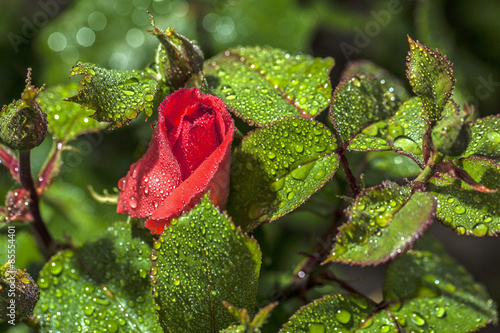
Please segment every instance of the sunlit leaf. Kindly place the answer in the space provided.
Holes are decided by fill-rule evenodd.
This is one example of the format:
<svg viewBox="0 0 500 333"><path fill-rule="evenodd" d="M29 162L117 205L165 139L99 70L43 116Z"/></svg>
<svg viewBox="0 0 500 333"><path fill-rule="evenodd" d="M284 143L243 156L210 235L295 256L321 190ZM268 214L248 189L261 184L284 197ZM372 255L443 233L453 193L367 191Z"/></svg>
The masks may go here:
<svg viewBox="0 0 500 333"><path fill-rule="evenodd" d="M219 212L206 196L188 214L172 221L169 228L164 231L154 245L152 277L156 306L160 324L165 332L218 332L236 321L224 306L222 300L227 302L238 308L246 308L252 315L255 304L261 261L261 253L259 247L255 241L242 234L226 216Z"/></svg>
<svg viewBox="0 0 500 333"><path fill-rule="evenodd" d="M441 118L443 110L451 95L454 86L453 65L439 51L435 51L415 41L408 36L408 40L410 44L410 50L408 55L407 68L407 76L415 94L421 98L425 111L424 117L429 123L434 124Z"/></svg>
<svg viewBox="0 0 500 333"><path fill-rule="evenodd" d="M432 178L428 191L437 197L438 203L437 216L439 221L457 232L457 233L477 236L494 235L500 232L500 191L489 193L479 192L473 189L466 183L458 179L453 179L442 174L439 178ZM455 165L463 169L478 183L482 184L487 188L495 190L500 188L500 164L486 158L472 157L456 160Z"/></svg>
<svg viewBox="0 0 500 333"><path fill-rule="evenodd" d="M68 249L52 257L41 270L38 282L41 292L40 299L35 309L35 314L39 320L42 332L63 330L69 332L102 331L115 332L121 331L132 332L162 332L156 320L156 316L149 278L151 245L147 241L148 233L142 234L126 223L117 223L106 230L98 240L86 244L75 250Z"/></svg>
<svg viewBox="0 0 500 333"><path fill-rule="evenodd" d="M332 58L315 58L303 54L294 55L278 49L258 47L247 47L228 50L205 62L205 71L211 92L220 97L231 111L251 125L262 126L283 117L290 116L303 116L307 118L313 117L329 106L332 90L329 79L329 74L334 62Z"/></svg>
<svg viewBox="0 0 500 333"><path fill-rule="evenodd" d="M339 228L339 233L336 238L336 244L332 252L325 262L332 261L363 265L370 265L382 263L405 251L423 232L432 221L437 204L431 194L415 191L408 187L403 187L387 182L382 185L365 190L357 198L347 212L349 218L347 223Z"/></svg>
<svg viewBox="0 0 500 333"><path fill-rule="evenodd" d="M78 92L78 84L74 83L70 84L50 87L42 91L38 98L39 103L43 110L47 115L49 133L51 133L53 137L59 141L67 142L75 138L79 135L92 131L103 129L108 125L105 123L101 123L90 117L94 111L71 102L62 100L74 95Z"/></svg>
<svg viewBox="0 0 500 333"><path fill-rule="evenodd" d="M320 123L300 117L283 119L251 132L237 149L233 155L231 177L231 193L228 204L228 211L237 224L241 225L245 230L251 230L264 222L274 220L295 209L320 188L333 176L339 164L338 157L334 152L337 147L331 132Z"/></svg>
<svg viewBox="0 0 500 333"><path fill-rule="evenodd" d="M395 114L402 102L399 99L394 92L394 88L382 79L373 75L363 74L356 74L345 79L336 87L333 97L331 112L331 116L339 137L344 145L348 143L354 136L371 124L390 117Z"/></svg>
<svg viewBox="0 0 500 333"><path fill-rule="evenodd" d="M148 117L152 115L153 109L153 103L158 87L158 82L150 75L144 71L131 70L127 71L117 70L110 70L98 67L94 64L79 62L71 69L71 76L80 75L84 75L80 82L81 87L77 94L66 99L96 111L92 116L95 120L110 122L112 128L119 127L128 123L139 115L143 110Z"/></svg>

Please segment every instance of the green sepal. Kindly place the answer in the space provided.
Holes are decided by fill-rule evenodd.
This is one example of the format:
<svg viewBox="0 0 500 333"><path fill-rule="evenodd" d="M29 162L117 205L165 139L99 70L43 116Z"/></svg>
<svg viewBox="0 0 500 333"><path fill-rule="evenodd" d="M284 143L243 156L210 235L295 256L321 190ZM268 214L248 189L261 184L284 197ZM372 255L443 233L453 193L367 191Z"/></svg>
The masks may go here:
<svg viewBox="0 0 500 333"><path fill-rule="evenodd" d="M223 300L239 308L246 308L251 316L255 305L261 261L261 253L257 242L241 233L225 214L221 214L206 195L189 213L171 221L169 227L165 229L153 246L153 265L151 269L151 277L159 322L165 332L218 332L234 322L234 318L224 306Z"/></svg>
<svg viewBox="0 0 500 333"><path fill-rule="evenodd" d="M195 41L190 41L183 36L175 32L173 28L169 28L164 32L156 26L151 13L150 15L153 30L147 30L158 39L160 43L156 52L155 62L154 66L156 71L160 78L161 83L171 90L176 90L180 88L189 88L194 86L198 87L198 84L191 84L194 82L202 82L202 75L204 55Z"/></svg>
<svg viewBox="0 0 500 333"><path fill-rule="evenodd" d="M31 84L31 67L28 71L25 88L22 93L21 99L14 101L8 105L3 106L0 112L0 139L6 143L10 147L16 150L21 150L28 151L40 145L43 141L47 133L47 116L43 111L38 102L37 97L44 87L37 88Z"/></svg>
<svg viewBox="0 0 500 333"><path fill-rule="evenodd" d="M237 223L245 230L252 230L262 223L275 220L295 209L326 183L335 173L339 164L338 156L335 152L337 145L331 132L319 122L301 117L294 117L279 120L256 130L247 135L232 155L231 180L231 190L227 210Z"/></svg>
<svg viewBox="0 0 500 333"><path fill-rule="evenodd" d="M428 187L428 191L436 197L438 201L437 216L438 220L443 224L449 227L459 234L473 235L477 236L494 235L500 233L500 191L486 193L477 191L460 179L454 179L444 173L438 177L432 178ZM465 171L478 183L489 189L496 190L500 188L500 164L494 161L485 158L477 157L469 157L454 161L454 164Z"/></svg>
<svg viewBox="0 0 500 333"><path fill-rule="evenodd" d="M369 125L388 118L395 114L402 103L394 92L394 88L389 85L386 81L376 76L369 74L356 74L346 78L337 86L333 95L331 110L331 117L342 145L348 145L349 141Z"/></svg>
<svg viewBox="0 0 500 333"><path fill-rule="evenodd" d="M163 332L157 322L148 274L151 266L150 258L151 246L149 233L143 230L138 230L125 223L117 223L107 229L98 240L86 244L79 248L62 251L51 258L41 270L38 282L41 292L41 296L34 312L39 321L41 332L58 331L62 328L67 332L104 331L113 332L123 331L130 332Z"/></svg>
<svg viewBox="0 0 500 333"><path fill-rule="evenodd" d="M262 126L283 117L298 116L309 118L314 117L329 106L332 90L329 78L329 74L334 64L333 58L314 58L308 55L296 54L290 54L285 51L268 47L242 47L228 50L205 62L205 73L211 93L220 97L227 106L229 110L251 125Z"/></svg>
<svg viewBox="0 0 500 333"><path fill-rule="evenodd" d="M38 98L40 105L47 115L48 121L48 130L55 140L66 142L73 140L78 136L89 132L103 129L108 125L105 123L101 123L90 117L94 111L70 102L64 100L64 98L77 94L78 90L78 84L74 83L50 87L44 90L40 93Z"/></svg>
<svg viewBox="0 0 500 333"><path fill-rule="evenodd" d="M84 75L80 82L81 88L76 95L65 99L67 101L71 101L96 111L91 117L98 121L110 122L110 128L117 128L127 124L134 119L143 111L148 117L152 115L155 97L158 87L158 83L153 74L147 71L127 70L108 70L89 63L77 62L70 72L70 77L77 75Z"/></svg>
<svg viewBox="0 0 500 333"><path fill-rule="evenodd" d="M21 270L14 267L10 261L9 261L0 268L0 319L7 321L11 324L25 320L31 316L40 295L39 287L29 274L25 270ZM12 249L12 243L9 238L9 244L8 248Z"/></svg>
<svg viewBox="0 0 500 333"><path fill-rule="evenodd" d="M473 332L490 323L498 323L498 315L495 302L491 299L483 286L475 282L470 274L450 257L442 247L437 244L433 244L429 247L421 245L419 240L413 250L408 251L389 265L384 284L384 301L389 304L388 308L400 326L409 332L425 333L430 332L455 332L460 333Z"/></svg>
<svg viewBox="0 0 500 333"><path fill-rule="evenodd" d="M407 69L406 73L413 91L418 96L422 99L423 106L425 111L424 118L429 124L433 125L442 118L442 112L451 95L454 85L455 79L453 73L453 65L447 60L446 56L442 55L438 50L435 51L415 41L408 36L408 41L410 45L410 49L407 60Z"/></svg>
<svg viewBox="0 0 500 333"><path fill-rule="evenodd" d="M487 157L495 159L500 159L500 115L496 115L478 119L468 124L470 128L471 140L467 148L459 157L466 157L474 155Z"/></svg>
<svg viewBox="0 0 500 333"><path fill-rule="evenodd" d="M347 211L348 222L340 227L335 246L325 263L330 261L361 265L376 265L384 262L406 251L424 231L433 219L436 207L436 202L432 195L424 192L415 191L408 187L399 186L394 183L386 182L381 185L367 189L362 192Z"/></svg>

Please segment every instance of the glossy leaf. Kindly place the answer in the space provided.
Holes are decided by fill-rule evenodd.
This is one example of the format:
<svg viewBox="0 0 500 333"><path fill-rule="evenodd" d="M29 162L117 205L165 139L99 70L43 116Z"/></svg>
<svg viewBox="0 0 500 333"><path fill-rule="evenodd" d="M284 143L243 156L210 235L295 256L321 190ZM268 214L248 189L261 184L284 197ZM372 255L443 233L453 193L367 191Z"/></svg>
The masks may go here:
<svg viewBox="0 0 500 333"><path fill-rule="evenodd" d="M42 332L63 330L69 332L100 331L116 332L120 331L135 332L162 332L157 322L148 274L150 267L151 246L147 241L148 234L144 232L144 238L138 230L133 230L129 224L117 223L107 229L99 239L74 250L65 250L52 257L41 270L38 282L41 292L41 297L35 309L35 314L39 320Z"/></svg>
<svg viewBox="0 0 500 333"><path fill-rule="evenodd" d="M389 85L386 81L373 75L363 74L356 74L352 76L344 79L337 87L334 92L331 110L331 116L339 137L343 144L347 144L352 138L370 124L386 119L395 114L401 104L401 102L394 92L394 88Z"/></svg>
<svg viewBox="0 0 500 333"><path fill-rule="evenodd" d="M339 165L338 157L334 152L337 147L331 132L320 123L300 117L283 119L251 132L233 154L231 177L231 192L228 204L228 212L244 230L250 230L267 221L272 221L295 209L326 183L333 176Z"/></svg>
<svg viewBox="0 0 500 333"><path fill-rule="evenodd" d="M432 178L428 191L437 197L438 203L437 216L439 221L457 232L457 233L477 236L494 235L500 233L500 191L489 193L478 192L461 180L451 178L446 175L441 175L440 178ZM463 169L477 182L492 190L500 189L500 164L486 158L472 157L456 160L455 165Z"/></svg>
<svg viewBox="0 0 500 333"><path fill-rule="evenodd" d="M385 332L396 332L394 323L386 316L380 315L376 320L370 319L377 306L371 301L358 295L350 294L343 295L339 294L336 295L326 296L302 307L286 321L279 333L292 333L303 332L312 333L335 332L382 332L381 329Z"/></svg>
<svg viewBox="0 0 500 333"><path fill-rule="evenodd" d="M478 119L469 124L471 132L471 141L466 150L462 153L460 157L467 157L473 155L484 156L498 159L500 156L500 116L490 116Z"/></svg>
<svg viewBox="0 0 500 333"><path fill-rule="evenodd" d="M415 41L408 36L410 47L407 64L407 76L415 94L421 98L425 111L425 118L429 123L434 124L441 118L442 112L451 95L454 86L453 65L439 51L435 51Z"/></svg>
<svg viewBox="0 0 500 333"><path fill-rule="evenodd" d="M489 323L496 323L498 319L495 302L489 296L484 287L475 282L470 274L445 253L444 249L434 250L429 251L423 250L411 250L391 263L388 269L384 286L384 300L392 305L388 308L401 327L408 332L473 332Z"/></svg>
<svg viewBox="0 0 500 333"><path fill-rule="evenodd" d="M128 123L139 115L143 110L148 117L152 115L153 111L153 103L158 86L158 82L144 71L131 70L127 71L105 69L89 63L78 62L72 69L70 77L77 75L84 75L80 82L81 88L77 94L66 99L96 111L91 117L98 121L102 121L111 122L110 128L116 128Z"/></svg>
<svg viewBox="0 0 500 333"><path fill-rule="evenodd" d="M386 81L388 85L394 88L394 92L397 97L402 101L406 100L410 97L403 83L399 79L384 68L379 66L371 61L367 60L356 60L348 63L347 67L344 70L341 75L341 78L345 78L359 73L372 74Z"/></svg>
<svg viewBox="0 0 500 333"><path fill-rule="evenodd" d="M432 221L436 207L435 199L428 193L413 191L408 187L403 187L387 182L382 185L365 190L358 196L353 204L348 210L348 222L339 228L339 233L336 238L336 244L332 252L325 262L332 261L363 265L374 265L384 262L405 251L423 232Z"/></svg>
<svg viewBox="0 0 500 333"><path fill-rule="evenodd" d="M329 74L334 62L332 58L314 58L310 56L299 54L290 54L282 50L266 47L245 47L229 50L207 61L204 68L210 91L221 98L231 111L251 125L262 126L283 117L296 116L313 117L329 106L332 90L329 79Z"/></svg>
<svg viewBox="0 0 500 333"><path fill-rule="evenodd" d="M67 85L54 86L43 90L39 95L38 100L42 108L47 115L48 125L48 130L57 141L67 142L77 137L78 135L105 128L108 124L99 122L94 119L90 118L94 111L63 99L76 94L78 91L78 84L72 83Z"/></svg>
<svg viewBox="0 0 500 333"><path fill-rule="evenodd" d="M189 213L171 221L170 225L155 243L153 255L154 260L151 275L159 321L165 332L217 332L233 323L234 319L224 306L223 300L238 308L247 308L251 314L255 306L258 281L261 262L261 254L258 244L253 240L242 234L226 216L219 212L206 196Z"/></svg>

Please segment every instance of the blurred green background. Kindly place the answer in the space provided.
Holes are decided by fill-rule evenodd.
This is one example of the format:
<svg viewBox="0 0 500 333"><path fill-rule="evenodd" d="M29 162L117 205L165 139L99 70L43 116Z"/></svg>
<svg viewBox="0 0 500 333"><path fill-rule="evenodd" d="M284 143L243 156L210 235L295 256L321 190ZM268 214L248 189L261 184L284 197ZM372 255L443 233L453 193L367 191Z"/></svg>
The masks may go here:
<svg viewBox="0 0 500 333"><path fill-rule="evenodd" d="M404 81L405 61L408 49L407 34L432 48L437 48L455 64L456 86L453 97L461 106L466 102L474 105L482 116L499 113L500 99L500 2L492 0L387 0L373 1L361 0L112 0L2 0L2 12L0 16L0 105L6 104L19 97L24 85L27 67L33 67L33 80L36 85L67 83L70 69L79 60L95 63L105 68L124 69L143 68L153 60L157 40L145 30L152 28L146 11L151 11L159 28L175 27L177 32L198 41L207 59L229 47L240 45L266 45L322 57L331 56L337 61L332 73L332 83L336 87L341 71L349 60L368 59L386 68ZM71 144L81 152L65 152L65 173L53 183L43 198L42 214L56 238L72 237L77 243L94 238L112 221L125 218L114 213L114 207L98 204L89 195L86 185L91 185L99 192L116 187L118 179L125 175L130 165L144 153L151 135L150 123L141 118L125 128L98 136L84 136ZM280 287L287 283L296 265L305 258L296 251L312 251L317 237L328 228L325 221L302 209L277 222L263 226L256 233L264 254L259 306L263 306L272 301ZM436 223L430 230L441 240L460 263L464 264L500 304L500 243L497 238L482 239L460 236ZM343 268L338 273L375 299L380 298L380 285L384 268ZM17 264L35 276L43 263L27 227L18 226L16 237L18 251ZM294 298L276 309L276 319L266 325L266 331L274 332L302 302ZM339 201L334 195L345 184L332 182L311 200L305 208L318 208L322 202ZM374 169L365 175L366 184L376 184L388 175L384 161L373 156L370 164ZM33 151L34 169L40 168L51 145L49 137L44 144ZM17 187L8 173L0 170L0 197ZM26 332L27 328L21 325L10 327L3 322L0 331ZM334 291L325 287L312 292L311 297ZM6 238L0 234L0 245L3 249ZM0 261L5 262L5 252L0 250ZM496 332L491 326L482 332Z"/></svg>

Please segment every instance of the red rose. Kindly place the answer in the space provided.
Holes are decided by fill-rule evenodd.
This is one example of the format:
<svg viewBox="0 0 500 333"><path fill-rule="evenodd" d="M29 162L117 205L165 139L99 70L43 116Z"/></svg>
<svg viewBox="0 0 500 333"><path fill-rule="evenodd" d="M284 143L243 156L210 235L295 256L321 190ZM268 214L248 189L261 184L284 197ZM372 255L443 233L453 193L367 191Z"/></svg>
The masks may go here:
<svg viewBox="0 0 500 333"><path fill-rule="evenodd" d="M214 96L200 93L197 88L191 89L181 89L167 97L160 106L158 122L147 152L136 162L132 164L126 176L119 181L120 194L117 208L117 212L140 218L149 218L144 225L154 233L160 233L173 217L178 216L182 211L191 209L208 190L210 190L210 199L222 209L227 202L229 186L230 148L234 132L234 123L222 100Z"/></svg>

